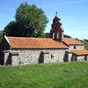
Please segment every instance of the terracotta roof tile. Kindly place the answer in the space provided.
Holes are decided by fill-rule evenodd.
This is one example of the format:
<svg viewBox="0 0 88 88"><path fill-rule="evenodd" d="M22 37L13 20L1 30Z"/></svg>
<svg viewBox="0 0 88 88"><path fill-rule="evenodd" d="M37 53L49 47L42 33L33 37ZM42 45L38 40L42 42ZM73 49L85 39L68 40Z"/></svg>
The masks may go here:
<svg viewBox="0 0 88 88"><path fill-rule="evenodd" d="M87 54L88 56L88 50L83 49L79 50L75 49L71 51L77 55L86 55Z"/></svg>
<svg viewBox="0 0 88 88"><path fill-rule="evenodd" d="M66 45L61 42L56 41L50 38L39 38L25 37L7 37L8 41L13 48L68 48Z"/></svg>
<svg viewBox="0 0 88 88"><path fill-rule="evenodd" d="M64 42L69 45L83 45L83 43L75 39L71 38L64 38Z"/></svg>

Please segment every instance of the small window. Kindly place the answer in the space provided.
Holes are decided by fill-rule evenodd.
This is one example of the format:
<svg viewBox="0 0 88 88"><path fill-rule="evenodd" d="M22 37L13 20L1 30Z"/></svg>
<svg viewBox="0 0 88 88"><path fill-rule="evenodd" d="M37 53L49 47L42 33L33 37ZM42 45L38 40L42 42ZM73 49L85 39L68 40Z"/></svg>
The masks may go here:
<svg viewBox="0 0 88 88"><path fill-rule="evenodd" d="M76 46L74 46L74 49L76 49Z"/></svg>

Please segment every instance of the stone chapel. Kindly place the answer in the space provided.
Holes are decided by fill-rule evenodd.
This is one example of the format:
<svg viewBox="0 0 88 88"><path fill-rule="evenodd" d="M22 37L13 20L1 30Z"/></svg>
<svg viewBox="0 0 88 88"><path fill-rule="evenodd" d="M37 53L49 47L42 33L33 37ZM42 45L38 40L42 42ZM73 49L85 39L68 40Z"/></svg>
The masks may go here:
<svg viewBox="0 0 88 88"><path fill-rule="evenodd" d="M50 34L50 38L41 38L25 37L18 37L4 36L4 37L0 45L0 64L3 65L11 65L15 66L29 64L47 63L57 63L64 62L81 61L88 61L88 50L84 49L84 44L81 42L73 38L64 38L64 29L63 31L62 26L61 19L56 15L53 20L53 22L51 26Z"/></svg>

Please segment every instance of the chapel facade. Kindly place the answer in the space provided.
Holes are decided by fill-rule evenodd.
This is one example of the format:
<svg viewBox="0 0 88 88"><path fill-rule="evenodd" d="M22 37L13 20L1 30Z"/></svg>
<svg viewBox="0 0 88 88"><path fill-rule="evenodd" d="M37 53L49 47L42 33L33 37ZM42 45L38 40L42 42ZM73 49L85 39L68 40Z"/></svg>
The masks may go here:
<svg viewBox="0 0 88 88"><path fill-rule="evenodd" d="M53 20L51 27L50 34L50 38L41 38L25 37L18 37L4 36L4 37L0 45L0 64L5 65L11 65L15 66L29 64L48 63L57 63L64 62L81 61L88 61L88 50L85 50L84 48L84 44L81 42L75 39L71 38L64 38L64 31L62 27L61 19L56 15Z"/></svg>

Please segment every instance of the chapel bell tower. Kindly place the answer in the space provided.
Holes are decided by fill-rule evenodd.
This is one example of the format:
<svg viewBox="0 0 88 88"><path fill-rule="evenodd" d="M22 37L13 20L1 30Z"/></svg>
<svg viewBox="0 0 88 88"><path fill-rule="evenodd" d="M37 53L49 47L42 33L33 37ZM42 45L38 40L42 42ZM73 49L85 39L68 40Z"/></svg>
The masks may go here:
<svg viewBox="0 0 88 88"><path fill-rule="evenodd" d="M62 28L62 24L61 21L60 23L61 19L57 17L57 13L56 11L56 16L54 17L53 22L51 26L50 34L50 38L51 38L60 42L62 42L64 37L64 32Z"/></svg>

